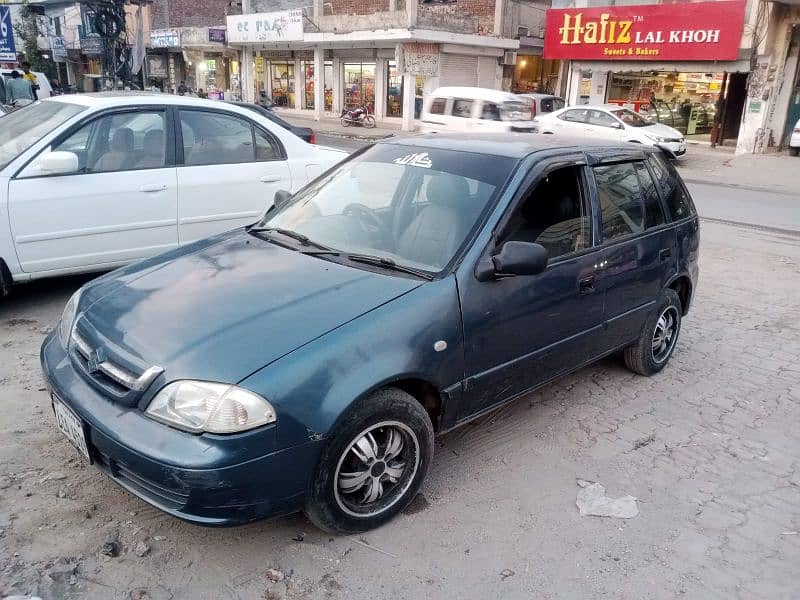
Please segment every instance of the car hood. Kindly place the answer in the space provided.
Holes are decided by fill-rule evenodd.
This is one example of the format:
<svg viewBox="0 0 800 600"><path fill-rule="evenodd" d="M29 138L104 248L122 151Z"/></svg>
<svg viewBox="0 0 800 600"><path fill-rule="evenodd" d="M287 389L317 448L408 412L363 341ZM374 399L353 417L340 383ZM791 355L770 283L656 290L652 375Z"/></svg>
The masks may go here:
<svg viewBox="0 0 800 600"><path fill-rule="evenodd" d="M677 138L675 139L683 138L683 135L676 129L660 123L654 123L654 124L639 128L635 128L642 132L666 138Z"/></svg>
<svg viewBox="0 0 800 600"><path fill-rule="evenodd" d="M345 266L278 246L241 231L221 237L213 243L201 242L183 255L146 261L139 271L124 268L118 276L105 277L98 284L99 290L88 289L81 302L83 316L103 340L111 353L135 356L145 364L162 366L168 380L188 378L235 382L314 339L419 286L419 280L386 275Z"/></svg>

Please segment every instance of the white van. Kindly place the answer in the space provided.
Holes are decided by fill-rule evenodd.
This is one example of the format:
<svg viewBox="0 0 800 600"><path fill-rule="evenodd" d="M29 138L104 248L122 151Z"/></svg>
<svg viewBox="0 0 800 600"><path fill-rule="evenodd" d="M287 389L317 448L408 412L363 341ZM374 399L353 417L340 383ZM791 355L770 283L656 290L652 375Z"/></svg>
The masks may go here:
<svg viewBox="0 0 800 600"><path fill-rule="evenodd" d="M514 131L521 132L533 132L531 100L511 93L493 89L466 87L439 87L426 98L423 105L420 130L427 133L446 132L498 133Z"/></svg>

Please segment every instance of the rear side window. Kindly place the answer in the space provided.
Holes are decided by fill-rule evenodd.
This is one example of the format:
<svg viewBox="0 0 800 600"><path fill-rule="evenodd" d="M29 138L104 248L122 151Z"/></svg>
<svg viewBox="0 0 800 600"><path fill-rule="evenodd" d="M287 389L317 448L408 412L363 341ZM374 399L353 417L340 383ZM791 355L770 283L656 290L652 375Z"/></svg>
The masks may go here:
<svg viewBox="0 0 800 600"><path fill-rule="evenodd" d="M680 181L674 167L670 165L660 155L650 154L648 160L665 201L667 209L673 222L696 214L695 207Z"/></svg>
<svg viewBox="0 0 800 600"><path fill-rule="evenodd" d="M574 122L578 122L582 123L586 121L588 111L585 109L575 109L573 110L569 110L559 115L559 118L565 121Z"/></svg>
<svg viewBox="0 0 800 600"><path fill-rule="evenodd" d="M646 228L655 227L664 223L664 217L654 182L644 162L636 162L634 164L638 177L641 191L645 207L646 221Z"/></svg>
<svg viewBox="0 0 800 600"><path fill-rule="evenodd" d="M501 116L499 107L494 103L488 102L484 102L482 108L482 114L481 118L484 120L497 121L501 121Z"/></svg>
<svg viewBox="0 0 800 600"><path fill-rule="evenodd" d="M452 114L454 117L470 118L471 116L473 104L473 100L465 99L457 99L453 101Z"/></svg>
<svg viewBox="0 0 800 600"><path fill-rule="evenodd" d="M602 223L603 241L607 242L616 238L643 232L645 228L645 210L638 178L636 171L632 163L622 163L613 165L596 167L594 171L600 204Z"/></svg>
<svg viewBox="0 0 800 600"><path fill-rule="evenodd" d="M446 102L446 98L436 98L432 101L429 112L432 114L444 114L445 110Z"/></svg>

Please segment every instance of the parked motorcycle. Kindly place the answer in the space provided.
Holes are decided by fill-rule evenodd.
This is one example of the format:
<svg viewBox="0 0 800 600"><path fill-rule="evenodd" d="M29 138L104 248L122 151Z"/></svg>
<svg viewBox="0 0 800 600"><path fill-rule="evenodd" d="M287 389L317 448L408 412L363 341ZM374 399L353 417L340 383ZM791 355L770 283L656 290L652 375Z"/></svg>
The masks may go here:
<svg viewBox="0 0 800 600"><path fill-rule="evenodd" d="M363 106L355 109L343 109L340 119L343 126L358 125L363 126L367 128L371 128L375 127L376 123L374 116L370 115L367 107Z"/></svg>

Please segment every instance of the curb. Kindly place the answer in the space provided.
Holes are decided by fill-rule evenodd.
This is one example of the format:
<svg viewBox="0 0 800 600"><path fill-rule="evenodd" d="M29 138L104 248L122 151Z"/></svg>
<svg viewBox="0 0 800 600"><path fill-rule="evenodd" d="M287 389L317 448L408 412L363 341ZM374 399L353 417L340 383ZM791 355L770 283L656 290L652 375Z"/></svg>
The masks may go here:
<svg viewBox="0 0 800 600"><path fill-rule="evenodd" d="M351 134L338 131L322 130L315 130L315 134L330 137L335 137L343 139L347 139L365 141L375 141L396 136L392 133L381 135Z"/></svg>
<svg viewBox="0 0 800 600"><path fill-rule="evenodd" d="M793 190L780 186L774 186L773 187L744 184L723 182L706 179L702 179L682 176L683 181L688 184L712 185L719 187L743 190L755 192L768 193L782 195L788 195L794 192Z"/></svg>

